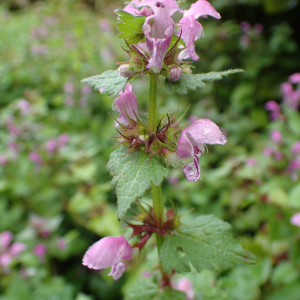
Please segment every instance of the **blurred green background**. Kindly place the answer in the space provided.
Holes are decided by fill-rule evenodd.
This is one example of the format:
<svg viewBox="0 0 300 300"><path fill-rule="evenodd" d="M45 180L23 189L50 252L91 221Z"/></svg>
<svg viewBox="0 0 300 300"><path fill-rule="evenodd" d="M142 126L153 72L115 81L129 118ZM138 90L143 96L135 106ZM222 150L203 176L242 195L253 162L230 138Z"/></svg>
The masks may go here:
<svg viewBox="0 0 300 300"><path fill-rule="evenodd" d="M117 67L114 61L127 61L126 53L120 48L125 43L117 38L115 9L124 8L124 1L62 0L37 1L21 0L1 0L0 6L0 233L9 231L14 235L9 247L0 246L0 300L89 300L122 299L123 291L146 270L151 270L152 244L148 245L148 268L146 260L146 252L132 260L125 275L117 283L107 276L108 270L102 272L92 271L81 265L82 258L87 248L101 237L108 235L130 234L130 230L116 220L116 196L111 184L106 164L115 144L110 137L115 136L114 121L107 115L111 111L112 99L79 83L82 79ZM291 148L300 138L300 110L289 107L281 85L294 73L300 72L300 2L295 0L211 0L212 5L221 13L221 21L210 18L200 20L205 30L205 37L197 42L197 49L200 59L195 65L194 73L243 68L245 73L235 75L184 96L169 95L161 84L159 91L159 105L162 112L183 111L191 104L188 118L209 118L220 126L228 138L226 146L209 147L209 152L200 158L202 182L187 182L180 168L172 170L170 179L164 185L166 203L171 207L171 201L179 206L180 213L196 208L185 218L189 220L199 214L213 214L232 224L234 235L243 246L257 255L259 262L255 267L240 267L218 275L204 270L200 275L189 275L197 292L197 299L270 300L300 300L300 241L299 228L289 223L291 216L300 211L300 199L299 166L291 163L300 160L299 154L291 152ZM133 83L133 90L138 99L141 110L146 112L148 84L146 78ZM272 122L264 106L271 99L281 104L282 111L278 120ZM5 263L5 256L16 241L26 245L26 250ZM281 131L282 141L276 142L269 135L274 130ZM273 149L268 155L266 148ZM145 202L151 198L147 193Z"/></svg>

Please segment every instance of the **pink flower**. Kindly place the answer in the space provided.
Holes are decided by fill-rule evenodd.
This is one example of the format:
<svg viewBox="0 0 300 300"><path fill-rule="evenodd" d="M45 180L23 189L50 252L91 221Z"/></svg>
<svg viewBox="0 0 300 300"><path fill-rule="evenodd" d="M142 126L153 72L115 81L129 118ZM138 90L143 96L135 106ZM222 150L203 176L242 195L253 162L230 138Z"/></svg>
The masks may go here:
<svg viewBox="0 0 300 300"><path fill-rule="evenodd" d="M246 160L246 165L249 166L255 166L257 163L256 159L255 159L251 157Z"/></svg>
<svg viewBox="0 0 300 300"><path fill-rule="evenodd" d="M164 59L171 41L175 26L174 22L170 16L170 9L159 1L154 1L158 4L149 6L151 7L155 14L147 17L145 22L143 26L143 31L146 38L146 45L148 49L150 55L149 64L145 67L149 69L151 68L153 72L158 73L162 68L163 61ZM143 1L146 2L153 2L151 1Z"/></svg>
<svg viewBox="0 0 300 300"><path fill-rule="evenodd" d="M191 281L189 279L185 278L181 278L178 282L175 288L176 289L185 293L186 293L187 297L186 299L189 300L193 300L194 298L194 294L193 285Z"/></svg>
<svg viewBox="0 0 300 300"><path fill-rule="evenodd" d="M240 26L243 32L245 33L249 33L250 29L251 31L251 26L249 22L245 21L244 21L240 23Z"/></svg>
<svg viewBox="0 0 300 300"><path fill-rule="evenodd" d="M296 213L298 214L293 215L291 219L290 220L291 224L295 225L296 226L300 227L300 213Z"/></svg>
<svg viewBox="0 0 300 300"><path fill-rule="evenodd" d="M300 97L300 92L296 90L296 92L293 88L293 87L290 82L286 82L282 84L281 84L280 88L283 94L283 98L285 103L286 103L293 109L298 109Z"/></svg>
<svg viewBox="0 0 300 300"><path fill-rule="evenodd" d="M43 260L47 251L47 249L45 245L43 244L39 244L35 246L33 250L33 253L37 256Z"/></svg>
<svg viewBox="0 0 300 300"><path fill-rule="evenodd" d="M48 54L48 46L46 45L39 45L35 44L37 45L33 45L30 50L33 55L44 55Z"/></svg>
<svg viewBox="0 0 300 300"><path fill-rule="evenodd" d="M56 152L57 148L57 143L55 139L51 139L46 142L46 146L45 147L48 152L49 155L52 155Z"/></svg>
<svg viewBox="0 0 300 300"><path fill-rule="evenodd" d="M175 0L142 0L138 7L145 6L149 6L155 14L162 8L164 8L169 16L171 16L177 11L182 12Z"/></svg>
<svg viewBox="0 0 300 300"><path fill-rule="evenodd" d="M275 159L277 160L281 160L283 158L283 154L280 152L276 152L274 155Z"/></svg>
<svg viewBox="0 0 300 300"><path fill-rule="evenodd" d="M138 115L138 106L137 99L133 93L132 92L132 86L129 84L127 84L124 92L120 91L119 95L120 95L113 103L112 109L115 111L121 112L117 120L118 122L122 124L127 125L129 124L129 120L127 116L128 115L131 119L136 120L135 114ZM115 125L118 126L118 124Z"/></svg>
<svg viewBox="0 0 300 300"><path fill-rule="evenodd" d="M295 155L300 153L300 140L296 142L292 147L292 153L295 154Z"/></svg>
<svg viewBox="0 0 300 300"><path fill-rule="evenodd" d="M181 37L184 41L186 45L187 49L182 51L180 55L180 59L185 59L190 58L196 62L199 58L195 51L195 47L194 42L198 39L203 36L203 29L201 24L195 20L199 18L199 17L209 15L218 19L220 18L220 14L216 11L208 1L204 0L198 0L197 2L192 4L189 10L184 11L183 17L180 21L181 29Z"/></svg>
<svg viewBox="0 0 300 300"><path fill-rule="evenodd" d="M4 166L5 165L6 165L8 161L6 156L4 154L0 154L0 165Z"/></svg>
<svg viewBox="0 0 300 300"><path fill-rule="evenodd" d="M281 109L278 103L273 100L268 101L265 105L265 109L271 112L270 116L271 120L276 120L278 119L280 115Z"/></svg>
<svg viewBox="0 0 300 300"><path fill-rule="evenodd" d="M300 159L295 159L293 160L289 163L289 165L287 171L290 173L294 173L296 171L300 169Z"/></svg>
<svg viewBox="0 0 300 300"><path fill-rule="evenodd" d="M37 164L41 164L42 163L42 159L40 155L38 154L40 153L35 152L31 152L29 155L29 159L33 162Z"/></svg>
<svg viewBox="0 0 300 300"><path fill-rule="evenodd" d="M1 249L2 249L6 250L9 246L13 238L13 234L9 231L5 231L0 234L0 243Z"/></svg>
<svg viewBox="0 0 300 300"><path fill-rule="evenodd" d="M272 148L268 147L264 149L263 152L264 156L270 157L273 153L274 151Z"/></svg>
<svg viewBox="0 0 300 300"><path fill-rule="evenodd" d="M61 134L58 138L58 142L60 148L61 146L61 148L65 146L69 140L69 135L65 133L63 134Z"/></svg>
<svg viewBox="0 0 300 300"><path fill-rule="evenodd" d="M63 238L59 238L57 239L57 243L58 247L62 250L65 250L66 248L66 243L64 239Z"/></svg>
<svg viewBox="0 0 300 300"><path fill-rule="evenodd" d="M138 0L132 0L123 10L131 14L137 15L139 14L139 10L135 7L139 4L140 4L140 1Z"/></svg>
<svg viewBox="0 0 300 300"><path fill-rule="evenodd" d="M282 136L280 132L281 131L275 130L274 130L270 132L270 137L271 137L273 141L278 143L282 142Z"/></svg>
<svg viewBox="0 0 300 300"><path fill-rule="evenodd" d="M66 82L63 87L65 93L69 94L73 94L75 91L75 87L73 83L71 82Z"/></svg>
<svg viewBox="0 0 300 300"><path fill-rule="evenodd" d="M86 95L90 94L92 90L92 87L88 85L83 85L81 91L81 92L83 96Z"/></svg>
<svg viewBox="0 0 300 300"><path fill-rule="evenodd" d="M29 114L31 105L30 104L27 100L23 99L17 102L17 107L20 109L22 117L23 116L25 116Z"/></svg>
<svg viewBox="0 0 300 300"><path fill-rule="evenodd" d="M293 84L300 84L300 73L295 73L289 77L289 82Z"/></svg>
<svg viewBox="0 0 300 300"><path fill-rule="evenodd" d="M18 255L26 250L26 245L22 243L17 242L10 245L13 238L13 234L9 231L5 231L0 234L0 266L7 268L11 263Z"/></svg>
<svg viewBox="0 0 300 300"><path fill-rule="evenodd" d="M19 136L21 132L21 131L18 127L13 124L12 125L11 123L7 125L7 129L12 136Z"/></svg>
<svg viewBox="0 0 300 300"><path fill-rule="evenodd" d="M262 32L264 28L264 26L260 23L256 23L254 26L254 30L257 31L255 32L259 34L262 33Z"/></svg>
<svg viewBox="0 0 300 300"><path fill-rule="evenodd" d="M118 280L122 276L126 269L126 265L120 261L125 260L130 260L132 257L132 250L131 246L123 236L119 236L117 237L106 237L102 239L95 243L88 249L83 258L83 264L89 268L98 270L110 267L112 267L109 276L113 276L114 280Z"/></svg>
<svg viewBox="0 0 300 300"><path fill-rule="evenodd" d="M176 154L178 158L183 159L191 157L193 158L193 162L184 166L183 171L188 181L197 181L200 177L200 169L199 160L200 156L204 153L205 148L205 144L220 144L224 145L227 141L227 139L222 133L217 125L213 122L208 119L198 119L191 125L183 130L178 140L178 145Z"/></svg>

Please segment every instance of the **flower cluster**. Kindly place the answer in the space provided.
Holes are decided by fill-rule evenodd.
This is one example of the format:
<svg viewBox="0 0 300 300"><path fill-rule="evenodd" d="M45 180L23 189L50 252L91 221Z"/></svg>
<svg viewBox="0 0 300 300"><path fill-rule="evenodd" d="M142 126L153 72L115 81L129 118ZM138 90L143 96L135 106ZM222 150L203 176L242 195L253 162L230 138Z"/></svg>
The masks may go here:
<svg viewBox="0 0 300 300"><path fill-rule="evenodd" d="M168 78L172 81L178 81L184 72L190 72L190 69L181 67L183 60L190 58L195 61L200 57L196 54L194 42L204 35L203 26L196 20L200 17L209 15L215 18L219 19L220 15L207 0L199 0L195 3L187 10L181 10L175 0L134 0L124 8L124 11L136 16L142 16L146 17L142 28L145 38L145 42L143 40L134 45L130 45L128 53L131 57L130 61L126 63L121 63L120 74L126 77L130 77L137 72L143 72L151 69L154 73L167 72ZM171 17L176 12L183 13L183 18L176 24ZM171 46L172 37L180 38L184 41L185 47L176 43Z"/></svg>

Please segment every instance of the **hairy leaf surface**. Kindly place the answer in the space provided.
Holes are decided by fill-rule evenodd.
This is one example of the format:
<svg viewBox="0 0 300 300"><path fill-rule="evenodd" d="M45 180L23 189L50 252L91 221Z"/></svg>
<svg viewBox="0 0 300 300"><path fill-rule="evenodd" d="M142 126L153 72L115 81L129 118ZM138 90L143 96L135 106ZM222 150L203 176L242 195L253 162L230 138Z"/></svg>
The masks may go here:
<svg viewBox="0 0 300 300"><path fill-rule="evenodd" d="M236 73L243 72L243 70L241 69L232 69L234 70L230 70L218 72L211 72L203 74L184 74L182 75L180 80L176 82L171 82L167 77L164 83L167 90L170 93L186 94L188 89L195 90L199 87L199 88L203 88L206 84L205 85L204 81L211 81L220 80L225 76Z"/></svg>
<svg viewBox="0 0 300 300"><path fill-rule="evenodd" d="M163 245L161 249L161 259L163 267L167 272L174 270L177 272L190 272L192 266L199 272L204 268L218 272L232 268L236 265L251 264L256 264L255 258L250 252L242 248L234 239L232 235L229 231L230 225L211 215L207 216L202 216L198 218L190 225L183 226L176 232L171 235L165 236Z"/></svg>
<svg viewBox="0 0 300 300"><path fill-rule="evenodd" d="M81 82L89 85L93 87L98 90L102 88L105 88L100 93L105 94L112 95L112 97L116 97L119 93L120 91L124 89L128 81L128 78L123 77L119 74L119 70L115 70L115 71L110 70L98 75L94 76L83 79Z"/></svg>
<svg viewBox="0 0 300 300"><path fill-rule="evenodd" d="M107 167L113 177L112 184L116 186L116 190L118 201L118 207L117 216L119 220L124 217L132 202L141 197L150 186L152 181L156 185L160 185L164 179L169 176L169 169L165 167L161 159L157 157L153 157L149 162L149 155L141 151L137 151L134 155L134 160L132 153L125 155L127 149L126 147L122 147L111 154Z"/></svg>
<svg viewBox="0 0 300 300"><path fill-rule="evenodd" d="M118 10L117 13L119 15L119 19L123 22L118 23L117 26L119 33L120 31L119 37L126 40L129 44L136 44L141 41L144 37L144 33L143 32L142 27L146 19L146 17L142 16L137 16L133 15L121 10Z"/></svg>

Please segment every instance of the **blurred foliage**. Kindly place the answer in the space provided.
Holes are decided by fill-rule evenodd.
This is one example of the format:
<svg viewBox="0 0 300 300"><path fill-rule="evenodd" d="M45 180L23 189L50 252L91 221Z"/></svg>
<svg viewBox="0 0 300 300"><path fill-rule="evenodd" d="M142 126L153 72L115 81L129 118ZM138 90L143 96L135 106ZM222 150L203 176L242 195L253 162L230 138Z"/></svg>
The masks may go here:
<svg viewBox="0 0 300 300"><path fill-rule="evenodd" d="M114 61L125 61L127 57L120 47L124 43L116 37L114 9L122 8L122 1L75 1L67 0L38 1L4 0L0 7L0 54L0 109L0 232L10 230L14 235L14 241L26 243L27 249L13 260L9 268L0 268L0 300L34 299L39 300L61 299L65 300L120 299L123 292L145 271L152 271L156 255L142 252L140 261L138 255L130 263L129 272L117 282L106 276L109 271L95 272L81 266L81 259L87 247L103 236L131 232L121 227L116 218L116 198L106 166L113 143L110 137L115 135L113 121L108 115L111 110L112 98L91 91L79 82L83 78L116 68ZM299 21L299 1L239 0L214 0L213 3L223 16L222 20L202 19L205 35L197 44L200 57L194 73L243 68L245 72L214 83L207 84L206 88L178 97L169 94L160 86L160 106L162 112L179 109L182 113L191 102L190 116L210 118L219 125L229 138L225 146L209 147L209 153L200 158L202 182L187 182L180 168L172 170L170 180L164 184L165 198L178 205L181 213L196 208L182 219L188 222L199 214L214 214L231 223L234 235L243 246L257 255L260 263L253 267L240 267L218 275L206 270L199 274L186 275L193 281L196 293L195 299L278 300L298 300L300 292L300 229L290 224L290 217L300 209L299 171L289 172L289 164L296 156L289 150L300 137L300 112L285 105L281 107L283 118L271 123L263 105L271 99L281 102L280 85L292 74L300 71L299 49L300 41L297 25ZM136 81L133 88L142 110L146 111L148 89L146 80ZM269 135L272 130L279 130L284 138L281 143L274 142ZM264 148L272 148L274 152L283 154L281 159L264 155ZM45 255L37 255L36 246L43 244L46 248ZM20 103L23 98L30 104L28 112Z"/></svg>

